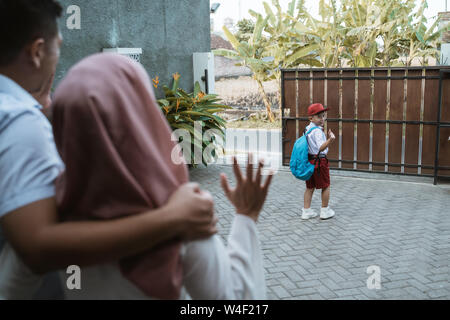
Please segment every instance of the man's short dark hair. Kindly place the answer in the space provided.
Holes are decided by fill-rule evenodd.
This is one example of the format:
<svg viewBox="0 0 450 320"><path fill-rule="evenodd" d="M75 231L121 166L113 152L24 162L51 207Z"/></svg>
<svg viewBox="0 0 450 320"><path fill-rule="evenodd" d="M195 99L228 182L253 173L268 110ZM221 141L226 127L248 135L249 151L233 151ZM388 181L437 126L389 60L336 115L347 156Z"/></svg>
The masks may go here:
<svg viewBox="0 0 450 320"><path fill-rule="evenodd" d="M0 67L13 62L18 56L22 49L29 43L39 38L43 38L49 40L56 36L58 32L58 28L57 19L62 15L62 6L55 0L0 0Z"/></svg>

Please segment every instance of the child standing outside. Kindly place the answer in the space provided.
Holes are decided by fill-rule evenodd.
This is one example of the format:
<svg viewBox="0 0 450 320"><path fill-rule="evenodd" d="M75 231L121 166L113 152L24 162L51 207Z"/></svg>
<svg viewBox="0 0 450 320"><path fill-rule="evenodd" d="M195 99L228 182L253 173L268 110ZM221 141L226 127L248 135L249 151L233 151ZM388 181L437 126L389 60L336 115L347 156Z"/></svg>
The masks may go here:
<svg viewBox="0 0 450 320"><path fill-rule="evenodd" d="M319 103L309 106L308 111L308 116L311 123L305 128L305 133L317 126L307 137L308 145L308 156L310 163L315 165L315 169L313 174L310 179L306 183L306 190L304 196L304 206L301 218L305 220L316 217L318 215L311 207L311 201L315 189L322 189L322 206L320 214L320 219L324 220L332 218L336 213L328 206L330 194L330 184L329 165L327 157L328 149L329 145L335 140L335 136L331 130L328 131L328 140L323 128L327 116L326 109Z"/></svg>

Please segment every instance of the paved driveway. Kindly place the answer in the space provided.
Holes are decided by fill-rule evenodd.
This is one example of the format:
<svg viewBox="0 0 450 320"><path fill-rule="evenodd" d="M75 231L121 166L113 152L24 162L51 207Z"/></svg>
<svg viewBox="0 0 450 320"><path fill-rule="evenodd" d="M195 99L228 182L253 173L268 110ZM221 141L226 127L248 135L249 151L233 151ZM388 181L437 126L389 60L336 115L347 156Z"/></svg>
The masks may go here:
<svg viewBox="0 0 450 320"><path fill-rule="evenodd" d="M264 256L269 299L450 299L450 192L448 188L437 187L428 182L424 183L404 182L391 176L386 180L345 177L331 173L332 187L330 205L336 212L336 218L326 221L315 220L300 221L300 213L303 202L304 183L295 179L287 170L280 170L274 178L270 192L259 222L259 228ZM232 215L234 211L220 188L219 174L224 171L229 177L233 174L230 166L212 165L191 170L191 180L199 183L214 195L220 220L220 235L225 237L229 231ZM368 289L367 280L376 278L378 270L380 275L381 289ZM315 193L313 199L313 209L320 210L320 193Z"/></svg>

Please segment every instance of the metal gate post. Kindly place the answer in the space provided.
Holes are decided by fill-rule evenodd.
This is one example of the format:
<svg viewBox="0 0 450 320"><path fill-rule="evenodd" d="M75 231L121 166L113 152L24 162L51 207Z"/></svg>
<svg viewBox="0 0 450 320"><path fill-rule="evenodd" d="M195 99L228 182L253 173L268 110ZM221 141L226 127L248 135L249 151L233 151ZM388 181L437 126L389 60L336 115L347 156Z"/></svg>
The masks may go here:
<svg viewBox="0 0 450 320"><path fill-rule="evenodd" d="M282 166L284 165L285 157L285 131L286 129L284 116L285 118L285 98L284 83L285 71L281 69L281 113L280 117L282 124L281 138L282 150Z"/></svg>
<svg viewBox="0 0 450 320"><path fill-rule="evenodd" d="M440 70L439 75L439 104L437 117L436 134L436 141L435 156L434 177L434 185L437 185L438 168L439 164L439 158L440 136L440 128L441 120L442 102L443 72L444 71Z"/></svg>

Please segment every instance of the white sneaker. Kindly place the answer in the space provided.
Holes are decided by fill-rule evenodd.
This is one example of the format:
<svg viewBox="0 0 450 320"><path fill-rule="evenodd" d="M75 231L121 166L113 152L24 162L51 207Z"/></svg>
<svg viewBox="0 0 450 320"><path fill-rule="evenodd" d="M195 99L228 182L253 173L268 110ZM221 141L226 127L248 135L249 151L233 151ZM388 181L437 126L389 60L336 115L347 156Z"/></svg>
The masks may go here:
<svg viewBox="0 0 450 320"><path fill-rule="evenodd" d="M335 213L331 208L327 207L328 208L321 208L320 219L325 220L330 219L330 218L334 217Z"/></svg>
<svg viewBox="0 0 450 320"><path fill-rule="evenodd" d="M318 214L312 209L311 208L307 209L302 208L302 214L301 219L306 220L316 217Z"/></svg>

